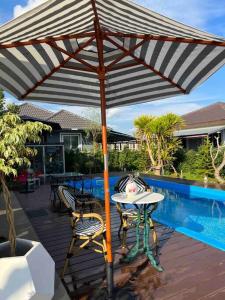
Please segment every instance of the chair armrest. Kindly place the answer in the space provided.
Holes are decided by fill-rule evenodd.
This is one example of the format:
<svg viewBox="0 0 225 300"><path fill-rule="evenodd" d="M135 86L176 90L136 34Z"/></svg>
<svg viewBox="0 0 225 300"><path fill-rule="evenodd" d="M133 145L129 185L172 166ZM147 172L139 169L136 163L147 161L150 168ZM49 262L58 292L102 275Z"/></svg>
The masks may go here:
<svg viewBox="0 0 225 300"><path fill-rule="evenodd" d="M81 205L87 206L91 205L95 205L98 209L99 208L101 213L103 213L103 208L99 201L95 200L81 201L80 202L78 198L77 202Z"/></svg>

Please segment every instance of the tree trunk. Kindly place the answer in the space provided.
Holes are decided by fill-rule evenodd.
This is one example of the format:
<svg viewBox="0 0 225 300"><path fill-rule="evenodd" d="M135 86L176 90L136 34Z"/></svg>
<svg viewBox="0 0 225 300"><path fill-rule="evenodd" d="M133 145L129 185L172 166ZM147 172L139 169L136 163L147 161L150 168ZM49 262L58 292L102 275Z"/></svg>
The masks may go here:
<svg viewBox="0 0 225 300"><path fill-rule="evenodd" d="M154 175L160 176L161 174L161 166L155 166L154 169Z"/></svg>
<svg viewBox="0 0 225 300"><path fill-rule="evenodd" d="M224 184L225 182L225 180L221 177L220 172L218 169L215 169L214 175L216 179L220 184Z"/></svg>
<svg viewBox="0 0 225 300"><path fill-rule="evenodd" d="M16 234L14 222L14 213L11 204L11 194L7 186L4 174L2 173L0 173L0 180L2 187L2 194L5 204L6 212L6 216L9 228L9 234L8 238L10 243L11 251L11 256L15 256L16 244Z"/></svg>
<svg viewBox="0 0 225 300"><path fill-rule="evenodd" d="M148 152L149 156L152 166L156 166L154 165L156 164L154 159L153 156L150 145L148 141L146 141Z"/></svg>
<svg viewBox="0 0 225 300"><path fill-rule="evenodd" d="M171 166L171 167L176 177L178 177L178 174L176 169L172 163Z"/></svg>

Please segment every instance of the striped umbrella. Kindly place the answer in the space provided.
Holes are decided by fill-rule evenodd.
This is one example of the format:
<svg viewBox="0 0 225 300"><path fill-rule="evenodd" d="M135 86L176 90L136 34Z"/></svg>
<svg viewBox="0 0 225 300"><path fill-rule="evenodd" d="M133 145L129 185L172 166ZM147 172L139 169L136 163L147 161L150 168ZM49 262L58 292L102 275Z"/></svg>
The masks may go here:
<svg viewBox="0 0 225 300"><path fill-rule="evenodd" d="M52 103L101 107L102 121L102 137L104 160L104 182L107 235L108 279L109 293L112 286L112 264L113 260L111 246L110 211L110 202L108 172L106 124L106 108L145 102L189 93L225 64L225 39L185 25L151 11L126 0L48 0L41 5L19 17L0 27L0 86L17 98L23 100L42 101Z"/></svg>

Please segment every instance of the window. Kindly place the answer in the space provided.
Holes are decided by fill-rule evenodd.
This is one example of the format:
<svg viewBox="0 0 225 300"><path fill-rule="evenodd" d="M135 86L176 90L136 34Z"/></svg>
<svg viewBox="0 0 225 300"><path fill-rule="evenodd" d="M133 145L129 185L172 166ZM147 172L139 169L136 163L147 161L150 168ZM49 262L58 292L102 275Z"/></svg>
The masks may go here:
<svg viewBox="0 0 225 300"><path fill-rule="evenodd" d="M64 144L64 147L65 151L76 150L78 148L80 148L80 135L76 134L70 134L72 135L67 134L63 134L62 136L61 134L61 139Z"/></svg>
<svg viewBox="0 0 225 300"><path fill-rule="evenodd" d="M36 173L40 174L44 174L44 169L43 152L43 146L38 146L36 147L31 147L35 149L36 149L37 153L34 157L31 158L31 167L34 171Z"/></svg>
<svg viewBox="0 0 225 300"><path fill-rule="evenodd" d="M63 150L63 146L45 146L45 160L46 174L59 174L64 172Z"/></svg>
<svg viewBox="0 0 225 300"><path fill-rule="evenodd" d="M64 173L65 166L64 157L64 149L63 145L59 145L55 144L57 145L40 145L36 146L30 145L28 146L37 150L37 155L32 158L31 163L31 167L34 171L35 173L40 174L59 174Z"/></svg>

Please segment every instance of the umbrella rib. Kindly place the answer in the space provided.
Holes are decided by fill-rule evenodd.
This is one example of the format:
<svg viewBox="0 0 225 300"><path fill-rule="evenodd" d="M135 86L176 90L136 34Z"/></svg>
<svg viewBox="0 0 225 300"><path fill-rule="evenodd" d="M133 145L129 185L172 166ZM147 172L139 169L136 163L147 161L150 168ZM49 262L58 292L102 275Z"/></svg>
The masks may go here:
<svg viewBox="0 0 225 300"><path fill-rule="evenodd" d="M50 42L46 43L50 45L50 46L63 53L70 57L71 59L75 59L76 60L82 64L86 66L90 69L96 72L97 72L97 68L83 60L83 59L78 58L77 55L79 53L73 54L72 54L68 52L62 48L53 43Z"/></svg>
<svg viewBox="0 0 225 300"><path fill-rule="evenodd" d="M186 90L181 87L181 86L174 82L172 80L165 76L154 68L146 63L142 60L133 54L131 52L129 55L137 62L153 72L159 76L163 79L167 81L174 86L179 89L182 93L186 94ZM114 45L119 49L125 52L127 52L127 51L124 47L120 45L109 37L107 36L105 36L106 41L107 40Z"/></svg>
<svg viewBox="0 0 225 300"><path fill-rule="evenodd" d="M20 97L22 99L24 99L31 93L39 86L43 83L51 76L67 63L71 58L72 57L67 57L67 58L56 67L55 67L39 81L31 88L30 89L26 91L27 92ZM92 42L95 38L95 36L92 36L90 39L75 51L74 54L75 56L78 53Z"/></svg>
<svg viewBox="0 0 225 300"><path fill-rule="evenodd" d="M26 46L40 44L51 42L54 42L64 40L72 39L85 38L92 37L94 36L94 32L88 32L86 33L82 33L67 35L62 35L58 37L49 37L41 39L36 39L25 41L21 41L10 43L0 43L0 49L13 48L22 46Z"/></svg>
<svg viewBox="0 0 225 300"><path fill-rule="evenodd" d="M69 66L65 66L65 65L61 68L65 69L69 69L79 71L91 72L96 73L96 70L93 70L88 68L84 68L76 66L77 67Z"/></svg>
<svg viewBox="0 0 225 300"><path fill-rule="evenodd" d="M110 36L115 37L129 38L144 39L145 41L154 40L162 41L167 42L172 42L185 43L192 44L211 45L225 47L225 41L206 40L190 38L172 37L162 36L142 34L130 34L119 32L106 32L105 30L105 36L110 37Z"/></svg>
<svg viewBox="0 0 225 300"><path fill-rule="evenodd" d="M127 64L120 65L116 66L115 65L112 69L108 70L106 66L106 69L108 71L112 71L122 69L131 67L139 65L139 63L135 61L134 62Z"/></svg>
<svg viewBox="0 0 225 300"><path fill-rule="evenodd" d="M101 29L100 21L99 18L96 6L96 0L91 0L91 3L93 10L95 18L94 19L94 24L96 40L97 47L98 53L99 63L98 74L100 75L101 72L103 72L105 77L105 67L104 62L103 45L103 32Z"/></svg>
<svg viewBox="0 0 225 300"><path fill-rule="evenodd" d="M125 54L123 54L112 62L106 67L106 71L109 71L113 69L111 68L125 57L130 55L130 53L134 52L136 50L146 42L147 41L143 40L137 44L126 52L123 53Z"/></svg>

